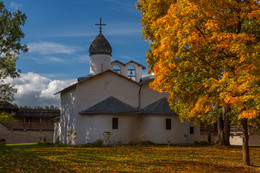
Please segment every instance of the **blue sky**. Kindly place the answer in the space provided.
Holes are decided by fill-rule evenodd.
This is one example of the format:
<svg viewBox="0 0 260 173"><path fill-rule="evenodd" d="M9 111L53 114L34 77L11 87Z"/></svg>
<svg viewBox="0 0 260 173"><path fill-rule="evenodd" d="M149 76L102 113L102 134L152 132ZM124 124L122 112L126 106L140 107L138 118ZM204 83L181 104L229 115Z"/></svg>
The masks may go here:
<svg viewBox="0 0 260 173"><path fill-rule="evenodd" d="M33 72L49 78L53 80L56 79L60 80L76 78L89 73L89 57L88 48L99 32L98 27L94 25L99 22L100 16L103 22L108 25L103 28L103 33L112 46L112 60L119 60L123 62L127 62L133 60L146 66L145 57L149 44L142 39L141 17L140 12L136 10L135 4L136 0L46 0L42 1L36 0L9 0L4 2L9 10L14 11L18 9L25 13L27 17L26 23L23 29L26 37L21 41L29 46L29 53L20 55L17 66L23 73Z"/></svg>
<svg viewBox="0 0 260 173"><path fill-rule="evenodd" d="M141 17L140 12L136 10L135 4L137 0L40 0L4 0L7 10L14 11L20 10L27 15L26 25L22 28L26 37L21 41L29 46L29 52L20 55L17 63L17 67L22 73L21 78L13 80L9 78L8 82L14 84L18 90L14 102L20 105L39 106L50 105L59 105L59 101L58 96L53 96L54 93L70 84L79 77L89 73L89 54L88 50L91 43L99 33L99 28L94 24L98 23L101 16L102 22L106 24L102 32L109 42L112 48L112 60L119 60L125 63L132 60L146 66L145 54L149 46L149 42L145 42L142 38Z"/></svg>

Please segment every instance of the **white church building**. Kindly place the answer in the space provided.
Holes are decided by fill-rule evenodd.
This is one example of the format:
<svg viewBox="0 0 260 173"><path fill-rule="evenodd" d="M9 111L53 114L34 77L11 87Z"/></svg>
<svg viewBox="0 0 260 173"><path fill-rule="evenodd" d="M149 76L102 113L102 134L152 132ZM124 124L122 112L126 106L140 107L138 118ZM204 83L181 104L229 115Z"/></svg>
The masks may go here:
<svg viewBox="0 0 260 173"><path fill-rule="evenodd" d="M87 143L91 143L104 138L104 132L111 132L110 142L115 143L119 142L123 144L129 144L130 142L149 141L161 144L185 144L200 140L200 128L191 122L185 121L181 123L178 116L174 111L170 109L167 101L168 93L160 93L149 88L149 83L153 80L153 76L142 77L142 71L146 67L134 61L123 63L119 61L115 61L111 62L112 50L111 46L102 33L100 27L100 32L91 45L89 49L90 57L90 73L84 77L79 77L76 83L60 91L55 94L60 94L61 104L61 111L60 120L55 124L54 142L58 141L65 144L79 145Z"/></svg>

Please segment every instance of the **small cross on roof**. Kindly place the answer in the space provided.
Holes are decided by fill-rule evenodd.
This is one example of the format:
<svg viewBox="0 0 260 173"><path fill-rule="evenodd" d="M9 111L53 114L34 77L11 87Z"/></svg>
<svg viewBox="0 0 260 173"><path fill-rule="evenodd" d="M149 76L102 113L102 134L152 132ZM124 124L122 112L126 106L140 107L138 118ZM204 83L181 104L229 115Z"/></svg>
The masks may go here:
<svg viewBox="0 0 260 173"><path fill-rule="evenodd" d="M95 24L95 25L99 25L100 33L102 33L102 28L103 30L102 26L106 26L106 24L102 24L102 19L100 17L100 23L99 24Z"/></svg>

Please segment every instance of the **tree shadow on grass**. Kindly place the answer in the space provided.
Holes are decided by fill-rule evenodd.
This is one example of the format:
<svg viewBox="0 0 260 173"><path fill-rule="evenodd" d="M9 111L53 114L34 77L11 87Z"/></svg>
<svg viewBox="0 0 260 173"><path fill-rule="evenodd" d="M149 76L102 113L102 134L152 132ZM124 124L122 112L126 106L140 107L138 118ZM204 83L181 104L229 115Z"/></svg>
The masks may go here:
<svg viewBox="0 0 260 173"><path fill-rule="evenodd" d="M166 158L170 155L164 155L166 156L156 158L156 151L151 152L152 148L148 148L144 151L145 147L135 148L91 148L75 147L63 146L41 145L24 145L10 146L0 146L0 170L4 172L84 172L88 171L93 172L97 172L101 171L108 172L183 172L256 172L260 169L256 167L248 167L228 165L222 162L212 162L212 163L194 156L191 158L172 158ZM180 151L186 151L186 148Z"/></svg>
<svg viewBox="0 0 260 173"><path fill-rule="evenodd" d="M194 161L179 161L157 160L158 161L142 162L138 162L138 163L130 161L109 161L110 166L111 165L123 165L120 170L119 167L114 167L114 169L120 172L130 171L131 172L234 172L238 173L243 172L257 172L257 170L250 167L233 166L210 164L202 162ZM111 171L111 168L107 170L107 165L103 165L103 171Z"/></svg>
<svg viewBox="0 0 260 173"><path fill-rule="evenodd" d="M73 170L69 169L59 162L46 159L42 156L50 156L54 153L60 156L68 154L64 151L54 152L49 152L50 146L44 145L29 145L25 144L25 145L10 146L6 145L4 146L0 146L0 161L1 165L0 168L0 172L54 172L73 172Z"/></svg>

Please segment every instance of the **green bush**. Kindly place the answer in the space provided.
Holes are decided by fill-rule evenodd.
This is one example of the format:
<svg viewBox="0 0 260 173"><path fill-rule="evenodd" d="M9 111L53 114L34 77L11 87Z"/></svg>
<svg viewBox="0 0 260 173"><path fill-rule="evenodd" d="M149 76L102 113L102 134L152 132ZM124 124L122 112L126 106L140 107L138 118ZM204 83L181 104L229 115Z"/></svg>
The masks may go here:
<svg viewBox="0 0 260 173"><path fill-rule="evenodd" d="M114 142L114 146L117 147L122 146L122 142L120 141L116 141L118 142Z"/></svg>
<svg viewBox="0 0 260 173"><path fill-rule="evenodd" d="M89 142L82 145L82 147L99 147L103 146L103 140L101 139L97 139L99 140L94 141L96 142L90 143Z"/></svg>
<svg viewBox="0 0 260 173"><path fill-rule="evenodd" d="M81 146L83 147L93 147L93 143L86 143Z"/></svg>
<svg viewBox="0 0 260 173"><path fill-rule="evenodd" d="M99 139L97 140L91 144L95 147L101 147L103 144L103 140L101 139Z"/></svg>
<svg viewBox="0 0 260 173"><path fill-rule="evenodd" d="M128 145L134 145L137 144L133 141L129 141Z"/></svg>
<svg viewBox="0 0 260 173"><path fill-rule="evenodd" d="M142 141L137 143L137 145L145 146L154 145L154 143L148 140L146 141Z"/></svg>
<svg viewBox="0 0 260 173"><path fill-rule="evenodd" d="M199 141L201 142L195 141L194 144L197 145L208 146L212 145L212 143L205 141Z"/></svg>

